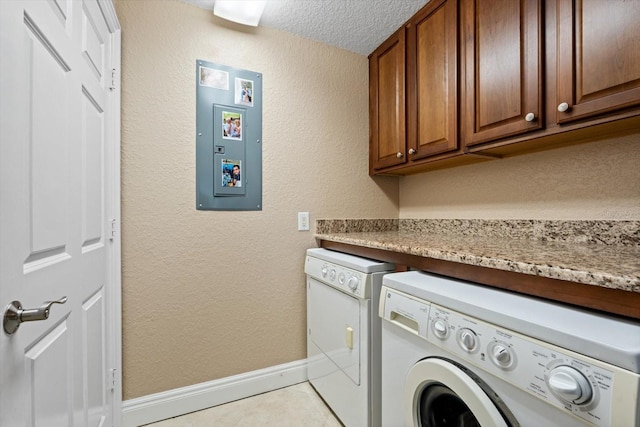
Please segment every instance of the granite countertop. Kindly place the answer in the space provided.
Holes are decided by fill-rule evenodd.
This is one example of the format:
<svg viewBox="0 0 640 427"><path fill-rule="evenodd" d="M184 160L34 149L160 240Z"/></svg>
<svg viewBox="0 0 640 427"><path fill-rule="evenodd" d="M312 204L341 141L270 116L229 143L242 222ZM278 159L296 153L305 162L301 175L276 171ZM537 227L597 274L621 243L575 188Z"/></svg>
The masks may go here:
<svg viewBox="0 0 640 427"><path fill-rule="evenodd" d="M463 220L318 220L316 224L316 239L324 240L472 265L633 292L640 293L640 221L533 221Z"/></svg>

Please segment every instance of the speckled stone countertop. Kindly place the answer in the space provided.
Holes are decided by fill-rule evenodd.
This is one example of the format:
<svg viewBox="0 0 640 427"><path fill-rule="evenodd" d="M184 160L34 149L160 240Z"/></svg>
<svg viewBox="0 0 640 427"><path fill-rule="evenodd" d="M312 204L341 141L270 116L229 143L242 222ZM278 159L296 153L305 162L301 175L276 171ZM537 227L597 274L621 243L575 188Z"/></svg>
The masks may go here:
<svg viewBox="0 0 640 427"><path fill-rule="evenodd" d="M552 221L530 220L423 220L397 219L368 220L317 220L315 237L319 239L473 265L627 291L640 293L640 221Z"/></svg>

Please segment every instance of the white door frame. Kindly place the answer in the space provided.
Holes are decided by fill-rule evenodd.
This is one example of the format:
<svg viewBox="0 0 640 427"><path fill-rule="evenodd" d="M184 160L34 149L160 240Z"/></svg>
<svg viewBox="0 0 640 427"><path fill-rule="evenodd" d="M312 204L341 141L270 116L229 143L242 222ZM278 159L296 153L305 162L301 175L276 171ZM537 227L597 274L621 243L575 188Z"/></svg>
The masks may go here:
<svg viewBox="0 0 640 427"><path fill-rule="evenodd" d="M98 0L111 34L112 40L112 78L109 114L106 119L107 137L110 142L107 146L108 172L107 176L112 177L107 184L111 199L109 205L111 210L110 217L112 221L111 240L111 248L108 254L108 283L106 295L107 301L106 307L107 325L106 340L109 351L107 365L112 368L113 394L113 427L121 427L122 423L122 314L121 272L121 189L120 162L121 142L120 138L121 102L121 29L112 0Z"/></svg>

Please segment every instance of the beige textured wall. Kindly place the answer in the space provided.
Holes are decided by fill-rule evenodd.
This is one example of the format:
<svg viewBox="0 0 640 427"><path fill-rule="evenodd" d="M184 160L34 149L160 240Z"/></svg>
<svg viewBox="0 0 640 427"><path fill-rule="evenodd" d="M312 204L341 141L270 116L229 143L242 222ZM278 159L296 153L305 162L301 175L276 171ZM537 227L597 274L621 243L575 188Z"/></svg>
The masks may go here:
<svg viewBox="0 0 640 427"><path fill-rule="evenodd" d="M400 178L400 218L563 219L586 220L591 219L640 220L640 134L637 134L516 157Z"/></svg>
<svg viewBox="0 0 640 427"><path fill-rule="evenodd" d="M297 211L310 211L312 225L316 218L349 217L398 217L398 179L367 177L368 124L368 65L365 57L267 28L247 30L220 20L209 11L171 0L116 0L117 13L123 29L122 114L123 354L124 400L302 359L306 356L306 318L303 258L305 249L316 245L313 233L296 231ZM211 212L195 211L195 65L196 58L263 73L263 212Z"/></svg>

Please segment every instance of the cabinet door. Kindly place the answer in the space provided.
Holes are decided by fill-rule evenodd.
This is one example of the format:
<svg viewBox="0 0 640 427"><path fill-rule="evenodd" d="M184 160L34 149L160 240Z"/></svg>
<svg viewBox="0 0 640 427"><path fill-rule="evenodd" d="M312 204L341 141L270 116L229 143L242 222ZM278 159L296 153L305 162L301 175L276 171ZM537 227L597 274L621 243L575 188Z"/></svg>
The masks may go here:
<svg viewBox="0 0 640 427"><path fill-rule="evenodd" d="M558 90L557 104L559 110L564 109L563 102L568 108L564 111L557 111L557 122L562 123L640 104L640 1L559 0L557 4L558 26L558 46L557 50Z"/></svg>
<svg viewBox="0 0 640 427"><path fill-rule="evenodd" d="M423 9L409 21L407 37L407 99L409 160L415 160L425 157L458 149L457 131L457 2L453 0L433 0L428 7Z"/></svg>
<svg viewBox="0 0 640 427"><path fill-rule="evenodd" d="M542 73L541 2L533 0L462 0L461 7L462 75L465 81L462 87L462 134L465 145L472 145L534 130L541 128L542 87L541 80Z"/></svg>
<svg viewBox="0 0 640 427"><path fill-rule="evenodd" d="M405 31L404 26L388 39L375 51L371 55L369 59L370 81L370 174L377 170L406 162L405 72Z"/></svg>

